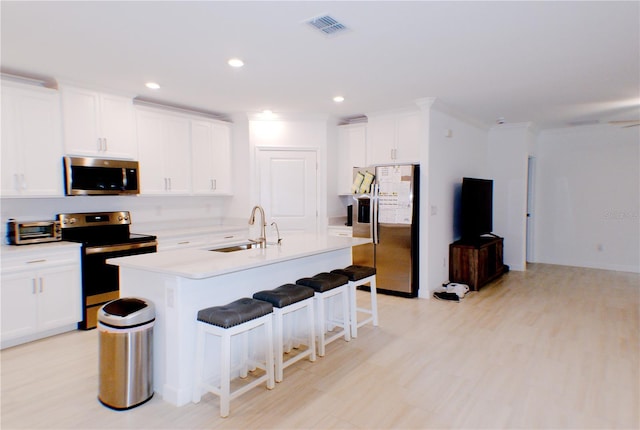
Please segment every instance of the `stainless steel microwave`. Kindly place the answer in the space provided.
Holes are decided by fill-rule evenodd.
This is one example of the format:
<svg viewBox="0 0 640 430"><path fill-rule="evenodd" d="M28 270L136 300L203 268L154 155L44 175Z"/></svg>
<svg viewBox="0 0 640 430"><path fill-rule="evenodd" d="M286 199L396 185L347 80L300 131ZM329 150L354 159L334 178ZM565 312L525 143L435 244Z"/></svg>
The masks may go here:
<svg viewBox="0 0 640 430"><path fill-rule="evenodd" d="M139 194L139 165L138 161L107 159L84 157L64 157L65 187L65 194L69 196L84 195L116 195Z"/></svg>

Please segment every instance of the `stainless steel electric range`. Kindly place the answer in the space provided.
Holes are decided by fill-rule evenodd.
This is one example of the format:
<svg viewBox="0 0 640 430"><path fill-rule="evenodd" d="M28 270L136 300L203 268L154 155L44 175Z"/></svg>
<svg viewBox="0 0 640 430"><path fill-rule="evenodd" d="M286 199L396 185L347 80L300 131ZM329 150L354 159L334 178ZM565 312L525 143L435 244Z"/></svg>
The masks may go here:
<svg viewBox="0 0 640 430"><path fill-rule="evenodd" d="M104 303L119 298L119 267L106 264L106 259L118 257L157 252L156 236L130 233L131 215L127 210L117 212L98 212L88 213L58 214L62 235L62 240L82 243L81 265L82 273L83 321L78 324L78 328L85 330L95 328L97 324L97 312Z"/></svg>

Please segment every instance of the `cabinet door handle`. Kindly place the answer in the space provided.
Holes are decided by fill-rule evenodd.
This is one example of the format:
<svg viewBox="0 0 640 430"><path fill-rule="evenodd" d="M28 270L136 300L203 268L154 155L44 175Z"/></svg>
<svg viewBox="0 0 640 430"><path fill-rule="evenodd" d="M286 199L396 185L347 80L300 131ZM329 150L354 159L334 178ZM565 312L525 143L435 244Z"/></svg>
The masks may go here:
<svg viewBox="0 0 640 430"><path fill-rule="evenodd" d="M165 191L168 191L168 184L166 176L164 179L164 187Z"/></svg>
<svg viewBox="0 0 640 430"><path fill-rule="evenodd" d="M32 280L32 294L36 294L37 292L36 280L34 277Z"/></svg>
<svg viewBox="0 0 640 430"><path fill-rule="evenodd" d="M103 151L107 152L108 150L108 141L106 137L104 139L103 137L103 142L104 148L103 146Z"/></svg>
<svg viewBox="0 0 640 430"><path fill-rule="evenodd" d="M39 279L40 289L39 287L39 292L42 293L43 291L43 279L41 276Z"/></svg>
<svg viewBox="0 0 640 430"><path fill-rule="evenodd" d="M169 186L168 190L171 191L172 187L171 179L169 176L168 180L168 184Z"/></svg>
<svg viewBox="0 0 640 430"><path fill-rule="evenodd" d="M41 263L48 261L45 259L40 259L36 260L31 260L26 262L26 264L30 264Z"/></svg>
<svg viewBox="0 0 640 430"><path fill-rule="evenodd" d="M210 180L211 184L211 190L214 191L217 189L217 181L216 179L212 179Z"/></svg>

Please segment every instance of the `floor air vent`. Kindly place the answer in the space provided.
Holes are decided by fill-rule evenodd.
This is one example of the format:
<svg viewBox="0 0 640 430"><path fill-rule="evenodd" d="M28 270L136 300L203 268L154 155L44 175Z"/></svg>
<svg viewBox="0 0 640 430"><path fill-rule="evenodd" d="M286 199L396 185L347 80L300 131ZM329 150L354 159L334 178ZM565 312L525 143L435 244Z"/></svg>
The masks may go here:
<svg viewBox="0 0 640 430"><path fill-rule="evenodd" d="M316 17L309 20L307 22L310 26L316 29L326 35L333 35L347 30L346 26L330 16L326 15L324 16Z"/></svg>

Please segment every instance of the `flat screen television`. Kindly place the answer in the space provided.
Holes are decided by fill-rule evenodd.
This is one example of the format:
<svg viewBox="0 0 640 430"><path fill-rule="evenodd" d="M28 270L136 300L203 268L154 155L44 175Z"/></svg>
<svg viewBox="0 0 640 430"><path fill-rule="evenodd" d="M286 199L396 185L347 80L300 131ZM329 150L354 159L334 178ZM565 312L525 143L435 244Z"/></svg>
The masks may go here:
<svg viewBox="0 0 640 430"><path fill-rule="evenodd" d="M460 231L463 240L474 240L485 234L491 233L493 229L492 223L493 207L493 180L472 178L463 177L461 191L460 214Z"/></svg>

